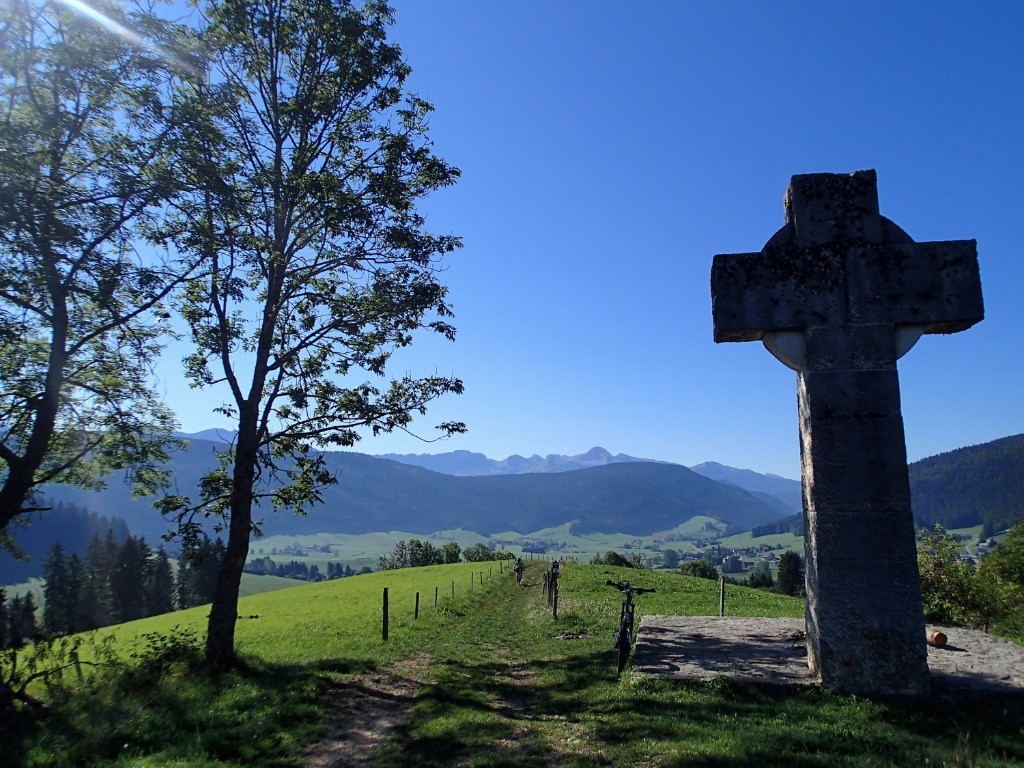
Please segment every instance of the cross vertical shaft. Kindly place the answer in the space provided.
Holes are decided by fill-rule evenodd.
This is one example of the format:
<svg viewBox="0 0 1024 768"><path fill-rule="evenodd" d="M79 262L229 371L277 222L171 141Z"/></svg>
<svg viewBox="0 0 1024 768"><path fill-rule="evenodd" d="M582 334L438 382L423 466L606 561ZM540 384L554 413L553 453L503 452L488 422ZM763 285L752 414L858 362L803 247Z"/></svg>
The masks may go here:
<svg viewBox="0 0 1024 768"><path fill-rule="evenodd" d="M918 694L928 690L929 682L898 376L896 361L922 333L947 333L965 329L984 317L974 241L915 243L900 228L880 215L874 171L846 175L820 174L793 177L785 199L786 223L758 254L716 255L711 275L716 342L759 340L780 360L797 371L806 563L808 664L828 688L869 695Z"/></svg>

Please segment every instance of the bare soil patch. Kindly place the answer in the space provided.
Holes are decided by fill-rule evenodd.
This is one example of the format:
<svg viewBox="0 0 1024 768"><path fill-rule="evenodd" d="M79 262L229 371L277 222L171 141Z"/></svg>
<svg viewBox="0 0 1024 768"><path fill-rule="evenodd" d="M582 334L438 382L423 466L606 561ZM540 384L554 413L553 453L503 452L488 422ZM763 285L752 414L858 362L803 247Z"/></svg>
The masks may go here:
<svg viewBox="0 0 1024 768"><path fill-rule="evenodd" d="M306 767L311 768L345 768L368 765L379 747L390 742L411 719L412 710L424 685L429 659L425 654L416 654L390 670L380 670L361 676L350 682L340 683L326 694L327 708L323 719L329 731L321 741L309 747L306 754Z"/></svg>
<svg viewBox="0 0 1024 768"><path fill-rule="evenodd" d="M800 619L689 617L652 615L643 617L639 628L632 674L687 679L724 678L737 681L781 685L811 685L819 682L808 671L804 620ZM997 693L1024 694L1024 647L972 629L928 626L928 630L941 630L949 640L944 648L928 647L928 660L934 690L959 693Z"/></svg>

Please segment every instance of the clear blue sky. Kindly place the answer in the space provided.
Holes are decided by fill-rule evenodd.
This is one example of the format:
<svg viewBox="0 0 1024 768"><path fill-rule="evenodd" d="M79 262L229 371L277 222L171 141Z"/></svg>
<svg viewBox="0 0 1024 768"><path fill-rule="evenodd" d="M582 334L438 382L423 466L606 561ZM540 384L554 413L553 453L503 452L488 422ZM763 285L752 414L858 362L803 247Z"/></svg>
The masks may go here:
<svg viewBox="0 0 1024 768"><path fill-rule="evenodd" d="M599 0L394 0L398 20L393 32L413 69L411 88L435 104L432 133L438 153L463 170L462 182L425 203L432 228L461 235L466 246L449 259L446 276L460 334L453 345L426 337L399 361L398 371L454 373L465 380L467 392L438 403L419 423L424 430L446 419L467 421L469 434L427 446L403 435L365 439L356 449L368 453L473 450L499 459L513 453L579 453L593 447L691 465L706 460L799 477L795 375L758 344L713 344L709 276L714 254L757 251L782 223L782 198L791 174L877 169L881 211L919 241L977 238L986 308L986 320L963 334L926 337L899 363L910 460L1024 431L1020 293L1024 287L1024 3L896 3L614 2ZM212 398L179 388L172 373L162 383L187 432L221 424L209 410Z"/></svg>

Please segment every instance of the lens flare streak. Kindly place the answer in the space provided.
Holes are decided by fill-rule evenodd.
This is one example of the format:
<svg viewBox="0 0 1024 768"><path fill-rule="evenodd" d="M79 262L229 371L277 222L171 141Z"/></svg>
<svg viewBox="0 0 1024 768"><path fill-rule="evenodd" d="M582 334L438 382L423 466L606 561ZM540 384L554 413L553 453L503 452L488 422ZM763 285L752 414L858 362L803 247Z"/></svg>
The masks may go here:
<svg viewBox="0 0 1024 768"><path fill-rule="evenodd" d="M58 0L61 4L95 22L133 45L152 52L174 65L177 69L186 71L194 75L201 76L202 73L189 64L165 49L146 40L128 28L97 10L81 0Z"/></svg>

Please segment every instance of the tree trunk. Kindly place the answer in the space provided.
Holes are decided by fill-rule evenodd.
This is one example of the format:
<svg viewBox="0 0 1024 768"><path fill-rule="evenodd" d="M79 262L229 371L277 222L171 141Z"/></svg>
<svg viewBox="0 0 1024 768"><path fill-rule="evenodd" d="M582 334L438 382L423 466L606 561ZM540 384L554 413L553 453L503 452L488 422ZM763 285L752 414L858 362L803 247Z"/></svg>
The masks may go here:
<svg viewBox="0 0 1024 768"><path fill-rule="evenodd" d="M244 409L240 416L239 431L236 442L230 510L229 536L219 572L209 618L206 642L206 663L215 670L227 670L236 664L234 642L240 581L249 549L252 516L253 488L258 447L255 409Z"/></svg>
<svg viewBox="0 0 1024 768"><path fill-rule="evenodd" d="M68 317L59 280L51 274L50 285L54 301L51 323L52 327L47 372L43 391L36 399L32 429L22 455L5 455L7 475L0 489L0 533L4 530L12 520L25 511L37 482L36 475L46 458L49 445L55 429L65 376Z"/></svg>

